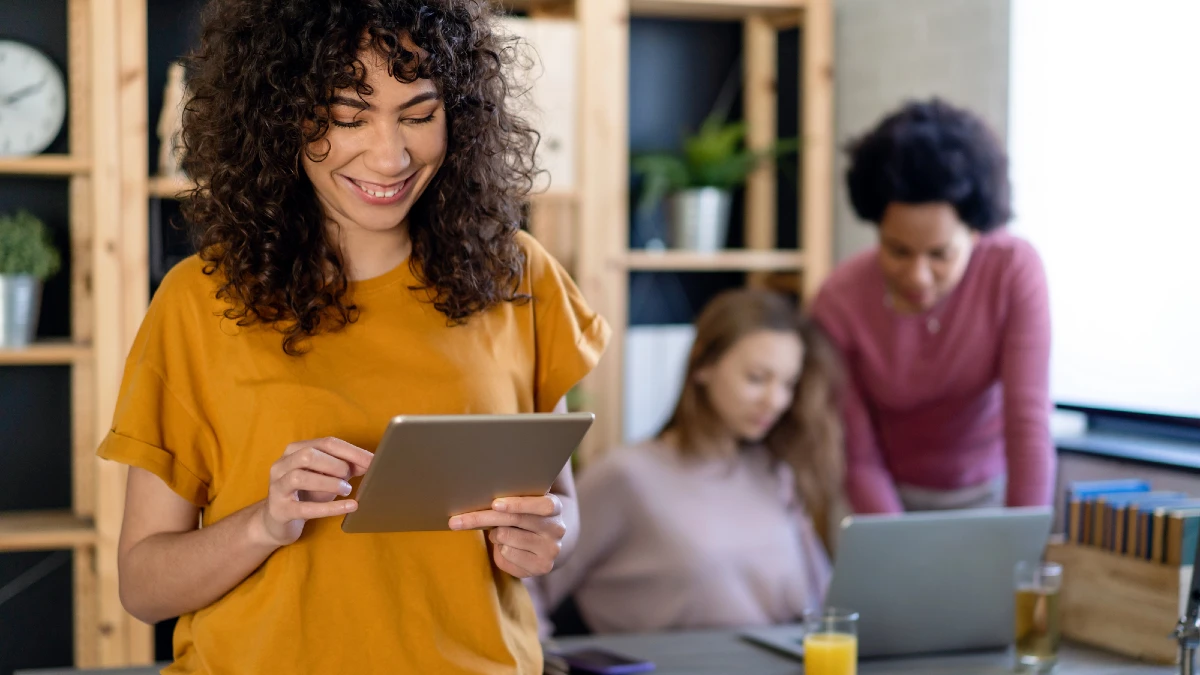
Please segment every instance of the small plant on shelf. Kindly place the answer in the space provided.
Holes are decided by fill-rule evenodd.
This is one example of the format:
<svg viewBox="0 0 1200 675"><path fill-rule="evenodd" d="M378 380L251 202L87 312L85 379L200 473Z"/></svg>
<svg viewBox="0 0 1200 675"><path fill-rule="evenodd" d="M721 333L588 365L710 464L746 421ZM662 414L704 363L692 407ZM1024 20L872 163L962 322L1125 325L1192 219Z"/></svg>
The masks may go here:
<svg viewBox="0 0 1200 675"><path fill-rule="evenodd" d="M48 229L42 221L27 211L21 210L11 215L0 215L0 304L0 311L4 312L0 326L0 348L17 348L26 346L34 338L40 305L42 283L58 272L61 266L60 254L54 245Z"/></svg>
<svg viewBox="0 0 1200 675"><path fill-rule="evenodd" d="M60 255L53 243L48 229L42 221L26 210L20 210L13 214L0 214L0 276L28 276L44 281L58 272L61 265Z"/></svg>
<svg viewBox="0 0 1200 675"><path fill-rule="evenodd" d="M667 199L669 222L669 242L673 248L713 251L724 247L727 233L732 191L745 183L749 175L765 162L773 161L796 152L799 144L796 138L780 139L766 148L752 149L745 146L747 124L743 121L728 121L734 90L728 81L712 110L695 133L683 137L681 152L655 152L635 155L632 160L632 174L643 179L637 205L637 216L643 220L651 216L663 201Z"/></svg>

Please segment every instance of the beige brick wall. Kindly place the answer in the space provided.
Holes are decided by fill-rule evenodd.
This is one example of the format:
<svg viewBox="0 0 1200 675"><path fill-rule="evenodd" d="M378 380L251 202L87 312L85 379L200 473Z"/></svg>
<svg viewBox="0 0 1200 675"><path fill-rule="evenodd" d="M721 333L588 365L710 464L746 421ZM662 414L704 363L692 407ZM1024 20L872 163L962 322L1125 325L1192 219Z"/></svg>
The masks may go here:
<svg viewBox="0 0 1200 675"><path fill-rule="evenodd" d="M836 0L836 130L839 148L908 98L936 95L980 113L1003 136L1007 125L1010 0ZM875 243L874 229L859 222L849 206L842 179L845 169L844 153L839 152L835 165L838 176L835 243L838 260Z"/></svg>

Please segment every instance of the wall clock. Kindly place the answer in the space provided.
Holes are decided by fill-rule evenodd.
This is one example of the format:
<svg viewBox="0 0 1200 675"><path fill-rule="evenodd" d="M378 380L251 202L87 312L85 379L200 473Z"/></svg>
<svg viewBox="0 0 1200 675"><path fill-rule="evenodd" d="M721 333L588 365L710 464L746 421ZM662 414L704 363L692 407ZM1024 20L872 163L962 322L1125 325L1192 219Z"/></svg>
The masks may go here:
<svg viewBox="0 0 1200 675"><path fill-rule="evenodd" d="M0 40L0 156L22 156L38 154L46 149L57 136L65 120L66 108L66 88L62 72L44 53L27 44L11 40Z"/></svg>

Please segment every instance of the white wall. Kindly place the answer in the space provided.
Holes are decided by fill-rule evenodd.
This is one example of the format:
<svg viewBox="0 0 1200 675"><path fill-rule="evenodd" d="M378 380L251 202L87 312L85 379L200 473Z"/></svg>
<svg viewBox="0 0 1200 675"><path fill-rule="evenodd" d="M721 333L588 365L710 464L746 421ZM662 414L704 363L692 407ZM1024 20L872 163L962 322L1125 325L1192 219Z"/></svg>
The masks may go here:
<svg viewBox="0 0 1200 675"><path fill-rule="evenodd" d="M647 439L657 433L666 422L677 400L686 368L686 361L694 336L694 328L690 325L667 325L663 326L635 326L628 330L625 344L624 379L624 442L628 444Z"/></svg>
<svg viewBox="0 0 1200 675"><path fill-rule="evenodd" d="M848 140L864 132L907 99L937 95L979 113L1003 137L1007 128L1008 82L1009 0L836 0L836 91L835 118L838 143L835 236L837 258L842 259L875 243L875 229L859 223L849 205L842 179L847 165L841 149Z"/></svg>

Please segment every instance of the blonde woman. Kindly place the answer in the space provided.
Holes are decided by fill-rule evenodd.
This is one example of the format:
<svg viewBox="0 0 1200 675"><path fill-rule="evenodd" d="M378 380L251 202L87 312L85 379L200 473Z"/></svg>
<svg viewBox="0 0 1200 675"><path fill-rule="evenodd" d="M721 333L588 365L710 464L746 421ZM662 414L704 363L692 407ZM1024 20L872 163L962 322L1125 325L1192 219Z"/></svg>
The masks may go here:
<svg viewBox="0 0 1200 675"><path fill-rule="evenodd" d="M842 470L839 425L833 383L836 370L834 352L785 297L765 291L742 289L721 294L706 307L698 319L682 392L672 416L658 437L636 446L611 451L583 471L577 488L582 519L576 552L561 568L533 583L546 610L572 597L588 630L606 633L745 626L788 622L822 602L831 569L819 533L839 495Z"/></svg>

